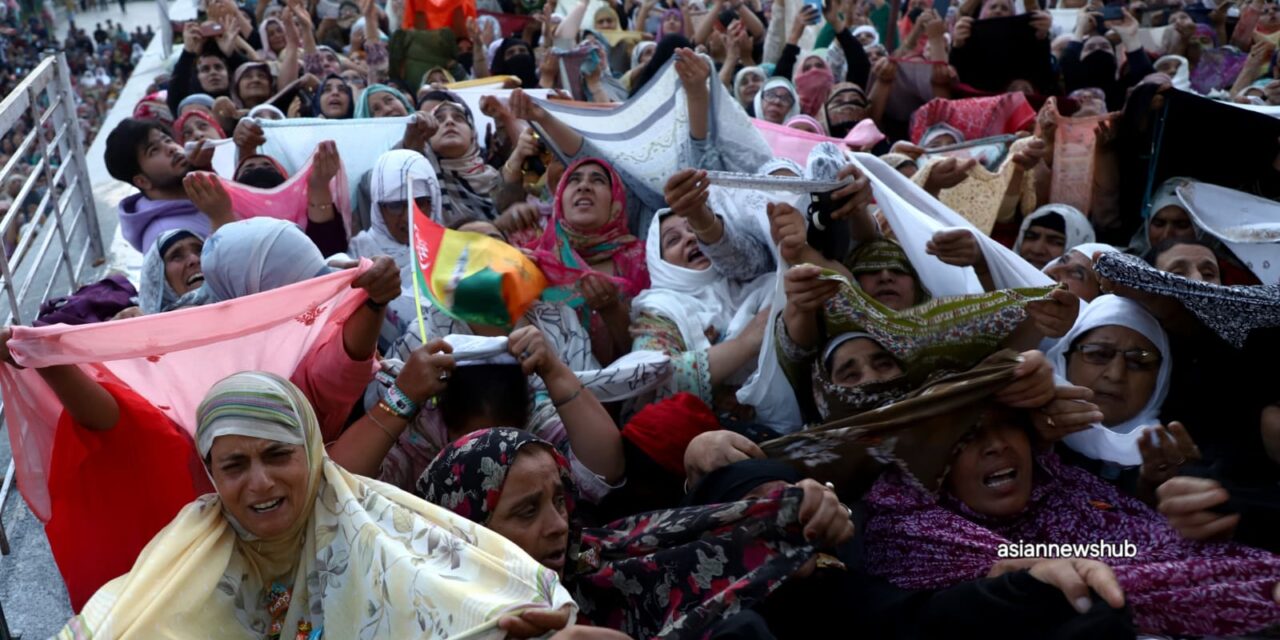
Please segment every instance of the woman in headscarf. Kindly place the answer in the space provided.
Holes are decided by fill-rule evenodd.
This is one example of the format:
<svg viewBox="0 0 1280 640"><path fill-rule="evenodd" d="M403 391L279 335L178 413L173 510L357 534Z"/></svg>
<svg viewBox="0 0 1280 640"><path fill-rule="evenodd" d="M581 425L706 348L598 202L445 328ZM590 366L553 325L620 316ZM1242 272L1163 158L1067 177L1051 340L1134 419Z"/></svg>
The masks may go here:
<svg viewBox="0 0 1280 640"><path fill-rule="evenodd" d="M526 432L510 429L489 429L471 434L449 445L425 472L418 486L427 499L507 537L549 568L559 571L593 624L621 630L633 637L703 637L734 612L757 605L792 576L816 552L814 547L836 545L851 537L852 528L833 493L812 482L766 488L742 501L641 514L594 528L581 528L574 510L574 488L566 462L549 444ZM801 503L819 505L823 508L800 510ZM636 588L618 589L619 580ZM808 542L800 535L802 528L811 534ZM700 587L688 578L699 575Z"/></svg>
<svg viewBox="0 0 1280 640"><path fill-rule="evenodd" d="M1094 299L1080 315L1075 325L1047 355L1056 370L1069 382L1092 390L1092 401L1100 418L1088 429L1065 436L1063 443L1071 450L1063 452L1064 461L1079 465L1149 503L1153 502L1155 487L1177 473L1178 466L1195 458L1193 445L1180 424L1160 425L1161 406L1168 392L1173 360L1166 334L1157 321L1136 303L1114 295L1104 295ZM1185 447L1186 454L1164 462L1163 449Z"/></svg>
<svg viewBox="0 0 1280 640"><path fill-rule="evenodd" d="M843 139L858 123L870 116L870 103L865 91L859 85L849 82L843 82L833 86L818 115L818 119L829 136Z"/></svg>
<svg viewBox="0 0 1280 640"><path fill-rule="evenodd" d="M1048 264L1042 271L1057 282L1066 285L1072 294L1087 303L1101 295L1101 284L1097 274L1093 267L1093 259L1096 254L1118 252L1115 247L1102 243L1086 243L1075 246Z"/></svg>
<svg viewBox="0 0 1280 640"><path fill-rule="evenodd" d="M142 269L142 279L139 289L139 306L143 314L161 313L187 306L197 306L204 303L203 296L208 294L203 288L204 278L201 266L201 253L205 240L192 231L175 229L162 233L145 256Z"/></svg>
<svg viewBox="0 0 1280 640"><path fill-rule="evenodd" d="M784 124L784 126L809 133L826 136L826 131L817 120L810 116L802 114L789 119Z"/></svg>
<svg viewBox="0 0 1280 640"><path fill-rule="evenodd" d="M1051 262L1078 245L1095 242L1095 233L1091 223L1079 210L1069 205L1061 204L1050 204L1041 207L1026 217L1023 221L1013 248L1016 253L1038 269L1043 269Z"/></svg>
<svg viewBox="0 0 1280 640"><path fill-rule="evenodd" d="M1167 180L1158 187L1152 195L1150 206L1141 226L1130 241L1129 252L1135 255L1144 256L1153 248L1168 240L1177 238L1196 239L1203 237L1203 231L1191 218L1177 193L1177 189L1189 181L1185 178L1174 177Z"/></svg>
<svg viewBox="0 0 1280 640"><path fill-rule="evenodd" d="M348 84L338 75L329 75L323 81L320 88L314 95L312 99L311 110L314 117L320 117L328 119L347 119L353 117L354 113L355 102L352 90Z"/></svg>
<svg viewBox="0 0 1280 640"><path fill-rule="evenodd" d="M442 222L442 198L436 175L429 162L422 154L411 150L391 150L379 157L370 175L370 228L361 232L351 239L349 251L354 258L382 256L390 256L400 270L402 287L412 287L414 262L409 250L409 212L407 199L411 196L418 207L435 221ZM389 304L379 339L379 347L385 354L390 348L391 344L403 335L417 316L412 288L403 293Z"/></svg>
<svg viewBox="0 0 1280 640"><path fill-rule="evenodd" d="M274 80L269 65L265 63L248 63L242 65L235 70L230 87L230 95L233 102L238 109L250 109L266 102L274 93L273 86Z"/></svg>
<svg viewBox="0 0 1280 640"><path fill-rule="evenodd" d="M178 118L173 125L174 140L180 144L188 142L197 142L205 140L224 140L227 136L214 118L204 112L192 110Z"/></svg>
<svg viewBox="0 0 1280 640"><path fill-rule="evenodd" d="M632 49L629 69L620 79L620 83L629 95L634 92L636 85L636 79L640 77L645 69L648 62L655 54L657 43L650 41L642 41L635 44Z"/></svg>
<svg viewBox="0 0 1280 640"><path fill-rule="evenodd" d="M524 88L536 88L540 86L538 81L537 66L532 47L522 39L513 36L503 39L494 54L490 70L490 75L510 75L519 78Z"/></svg>
<svg viewBox="0 0 1280 640"><path fill-rule="evenodd" d="M864 48L869 48L878 45L880 41L879 33L875 26L869 25L862 25L853 29L853 35Z"/></svg>
<svg viewBox="0 0 1280 640"><path fill-rule="evenodd" d="M617 11L611 7L603 4L596 12L594 16L592 30L597 32L602 31L617 30L621 29L621 23Z"/></svg>
<svg viewBox="0 0 1280 640"><path fill-rule="evenodd" d="M1280 572L1280 556L1229 542L1196 542L1181 538L1162 515L1083 470L1064 464L1050 451L1034 456L1025 413L997 408L987 410L951 462L938 495L894 467L885 472L866 497L870 517L865 528L868 570L905 589L942 588L1014 569L1001 561L1014 549L1019 557L1044 555L1026 544L1109 545L1068 554L1103 556L1115 574L1139 632L1160 635L1247 635L1280 622L1280 611L1273 595Z"/></svg>
<svg viewBox="0 0 1280 640"><path fill-rule="evenodd" d="M448 92L434 91L423 95L420 105L423 110L429 112L436 120L438 127L421 151L439 168L443 201L442 224L448 225L462 218L497 219L500 213L499 206L506 203L495 202L502 179L500 172L486 163L478 143L478 135L471 110L460 97Z"/></svg>
<svg viewBox="0 0 1280 640"><path fill-rule="evenodd" d="M575 609L571 598L551 572L537 565L507 540L397 489L372 485L329 460L312 405L291 382L269 373L243 372L216 383L199 407L195 446L217 492L190 504L152 541L131 572L107 584L63 631L65 638L101 633L108 629L133 630L143 635L178 633L178 629L199 628L223 638L253 637L269 630L292 636L355 637L372 629L396 638L420 635L426 630L449 636L496 632L507 613L526 608ZM428 537L440 543L427 552L414 542Z"/></svg>
<svg viewBox="0 0 1280 640"><path fill-rule="evenodd" d="M584 158L570 165L564 172L556 191L552 217L543 234L532 247L532 255L553 287L543 296L550 301L563 301L577 309L591 332L593 349L599 362L606 365L630 349L628 301L650 285L643 244L627 228L626 190L620 177L610 164L600 158Z"/></svg>
<svg viewBox="0 0 1280 640"><path fill-rule="evenodd" d="M412 104L399 90L387 85L375 84L364 89L356 103L354 118L403 117L407 116L414 110Z"/></svg>
<svg viewBox="0 0 1280 640"><path fill-rule="evenodd" d="M835 84L835 76L827 61L824 50L815 50L801 56L795 68L792 80L800 99L801 112L810 116L818 115L827 101Z"/></svg>
<svg viewBox="0 0 1280 640"><path fill-rule="evenodd" d="M748 114L750 116L756 117L755 104L755 96L761 89L768 79L764 69L758 66L747 66L738 70L734 76L732 90L734 97Z"/></svg>
<svg viewBox="0 0 1280 640"><path fill-rule="evenodd" d="M277 17L270 17L263 20L258 27L259 36L262 48L259 52L263 60L276 60L284 50L287 44L283 22Z"/></svg>
<svg viewBox="0 0 1280 640"><path fill-rule="evenodd" d="M801 99L794 86L790 81L784 78L775 77L768 80L756 94L753 100L754 111L755 117L772 123L781 125L788 119L801 113Z"/></svg>
<svg viewBox="0 0 1280 640"><path fill-rule="evenodd" d="M686 33L686 22L684 14L679 8L670 8L662 12L656 38L659 42L669 35L679 35L687 37L691 34Z"/></svg>
<svg viewBox="0 0 1280 640"><path fill-rule="evenodd" d="M927 302L931 297L902 247L894 241L884 237L859 244L844 262L859 287L878 302L893 310L902 311Z"/></svg>
<svg viewBox="0 0 1280 640"><path fill-rule="evenodd" d="M658 396L679 392L693 393L710 406L727 408L730 413L737 403L732 394L734 383L741 384L754 369L772 305L775 275L771 272L749 281L734 280L724 275L703 251L688 219L665 209L655 216L647 235L645 257L652 285L632 301L632 350L659 350L671 356L676 371L670 388Z"/></svg>

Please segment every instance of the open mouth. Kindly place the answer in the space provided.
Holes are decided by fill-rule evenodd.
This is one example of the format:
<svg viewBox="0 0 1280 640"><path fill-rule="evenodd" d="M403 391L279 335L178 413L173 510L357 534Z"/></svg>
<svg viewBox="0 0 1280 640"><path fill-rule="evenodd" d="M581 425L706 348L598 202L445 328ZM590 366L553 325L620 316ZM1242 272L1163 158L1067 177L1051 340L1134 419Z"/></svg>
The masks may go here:
<svg viewBox="0 0 1280 640"><path fill-rule="evenodd" d="M701 260L705 260L706 258L702 251L696 245L691 249L690 249L686 255L686 261L690 264L695 264Z"/></svg>
<svg viewBox="0 0 1280 640"><path fill-rule="evenodd" d="M541 564L550 569L557 571L563 570L565 563L565 552L562 550L544 556L541 560Z"/></svg>
<svg viewBox="0 0 1280 640"><path fill-rule="evenodd" d="M256 513L267 513L277 509L282 505L284 498L277 498L277 499L266 502L253 505L250 505L250 509Z"/></svg>
<svg viewBox="0 0 1280 640"><path fill-rule="evenodd" d="M584 196L573 200L572 205L576 208L588 208L593 207L595 203L594 198Z"/></svg>
<svg viewBox="0 0 1280 640"><path fill-rule="evenodd" d="M1013 467L1008 467L983 476L983 483L986 487L996 489L1004 488L1012 485L1017 477L1017 469Z"/></svg>
<svg viewBox="0 0 1280 640"><path fill-rule="evenodd" d="M205 279L202 273L197 273L192 275L187 279L186 284L190 287L203 284Z"/></svg>

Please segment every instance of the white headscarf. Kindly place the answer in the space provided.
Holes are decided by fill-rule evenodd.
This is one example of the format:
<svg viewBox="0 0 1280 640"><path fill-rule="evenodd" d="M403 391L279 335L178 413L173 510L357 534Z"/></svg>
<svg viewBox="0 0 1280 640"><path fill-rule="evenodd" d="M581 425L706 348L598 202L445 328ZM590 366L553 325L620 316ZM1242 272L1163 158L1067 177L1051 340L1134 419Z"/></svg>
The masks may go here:
<svg viewBox="0 0 1280 640"><path fill-rule="evenodd" d="M408 245L399 243L390 233L380 208L380 202L406 202L405 183L411 184L414 197L431 196L431 219L443 223L441 194L435 171L427 158L416 151L400 149L387 152L378 157L370 177L370 228L352 238L349 244L350 255L357 258L370 258L380 255L391 257L400 269L402 294L388 304L388 312L381 331L379 345L385 350L406 331L417 316L413 291L413 263Z"/></svg>
<svg viewBox="0 0 1280 640"><path fill-rule="evenodd" d="M753 99L754 114L756 118L763 119L763 97L766 92L777 87L784 87L791 93L793 100L793 104L791 108L784 116L784 121L801 113L800 97L794 86L790 80L779 77L775 77L766 81L766 82L757 93Z"/></svg>
<svg viewBox="0 0 1280 640"><path fill-rule="evenodd" d="M656 43L652 41L643 41L636 44L632 50L630 61L630 69L634 70L640 68L639 60L640 58L646 50L657 47Z"/></svg>
<svg viewBox="0 0 1280 640"><path fill-rule="evenodd" d="M372 171L370 182L370 228L356 235L350 242L351 255L357 258L384 255L391 257L402 270L402 278L411 268L408 245L397 242L390 233L380 209L380 202L403 202L407 199L404 187L406 180L412 183L415 198L424 195L431 196L431 219L442 222L440 190L437 179L429 160L420 153L409 150L393 150L380 155Z"/></svg>
<svg viewBox="0 0 1280 640"><path fill-rule="evenodd" d="M1172 359L1166 334L1157 321L1138 304L1125 298L1114 295L1102 295L1092 301L1081 313L1074 327L1046 355L1058 373L1064 376L1067 370L1067 356L1074 343L1087 332L1103 326L1121 326L1137 331L1153 343L1162 358L1155 387L1145 406L1136 416L1122 423L1108 427L1100 424L1091 425L1088 429L1066 436L1062 442L1072 449L1090 458L1130 466L1141 465L1142 459L1137 446L1144 427L1159 425L1159 412L1168 392L1172 366Z"/></svg>
<svg viewBox="0 0 1280 640"><path fill-rule="evenodd" d="M669 209L663 209L652 218L646 242L646 261L652 286L631 301L633 318L645 312L677 324L687 351L700 351L708 349L713 345L706 335L707 328L713 328L722 340L733 338L741 332L759 311L770 305L776 277L772 272L748 282L729 280L713 267L695 270L675 265L663 260L660 228L662 220L673 213Z"/></svg>
<svg viewBox="0 0 1280 640"><path fill-rule="evenodd" d="M1033 225L1036 220L1051 214L1059 214L1064 220L1066 240L1064 251L1068 251L1079 245L1094 242L1096 237L1095 232L1089 220L1077 209L1067 204L1048 204L1037 209L1023 220L1021 227L1014 245L1014 251L1020 255L1023 238L1028 228Z"/></svg>
<svg viewBox="0 0 1280 640"><path fill-rule="evenodd" d="M880 44L880 39L878 31L874 26L868 25L861 25L853 30L852 34L856 38L865 33L870 33L873 37L873 41L865 46L864 44L864 49Z"/></svg>
<svg viewBox="0 0 1280 640"><path fill-rule="evenodd" d="M1172 84L1174 88L1183 91L1192 91L1190 79L1190 64L1187 58L1177 55L1164 55L1156 61L1154 66L1158 69L1160 64L1168 60L1175 60L1179 61L1179 68L1172 77Z"/></svg>
<svg viewBox="0 0 1280 640"><path fill-rule="evenodd" d="M1186 207L1177 192L1178 188L1194 182L1188 178L1182 177L1174 177L1166 180L1152 194L1150 207L1145 216L1142 224L1131 239L1129 249L1132 254L1139 256L1145 256L1152 248L1149 237L1149 226L1151 221L1159 212L1169 207L1176 207L1186 212ZM1196 239L1202 238L1204 231L1192 218L1192 226Z"/></svg>

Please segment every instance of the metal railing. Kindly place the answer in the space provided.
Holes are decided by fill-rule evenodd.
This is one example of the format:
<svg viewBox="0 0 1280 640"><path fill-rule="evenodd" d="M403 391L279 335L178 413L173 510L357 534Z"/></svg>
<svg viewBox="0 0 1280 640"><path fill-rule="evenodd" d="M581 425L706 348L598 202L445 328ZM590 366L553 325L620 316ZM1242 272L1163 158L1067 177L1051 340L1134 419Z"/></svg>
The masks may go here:
<svg viewBox="0 0 1280 640"><path fill-rule="evenodd" d="M52 297L64 295L97 278L99 268L105 263L104 245L85 157L83 130L78 119L70 71L63 53L48 52L39 65L0 103L0 136L6 136L12 131L22 131L21 139L9 160L0 167L0 191L13 196L12 203L0 219L0 287L5 291L0 299L0 321L3 325L28 324L35 320L41 304ZM11 458L0 485L0 516L13 483L14 464ZM0 517L0 555L8 555L10 550ZM8 637L8 629L0 611L0 638ZM20 182L20 186L14 195L9 189Z"/></svg>

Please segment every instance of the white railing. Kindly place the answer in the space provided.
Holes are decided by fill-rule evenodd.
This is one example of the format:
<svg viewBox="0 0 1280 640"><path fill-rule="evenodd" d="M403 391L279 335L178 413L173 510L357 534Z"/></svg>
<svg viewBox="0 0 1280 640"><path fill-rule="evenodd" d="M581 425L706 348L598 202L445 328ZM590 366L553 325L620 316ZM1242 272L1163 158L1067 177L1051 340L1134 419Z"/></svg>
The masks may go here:
<svg viewBox="0 0 1280 640"><path fill-rule="evenodd" d="M0 220L0 324L31 324L42 302L52 297L64 295L100 277L98 272L105 261L104 247L86 162L82 128L76 113L76 96L64 54L49 52L43 60L0 104L0 137L20 128L26 131L10 159L0 169L0 183L7 192L10 176L23 175L20 167L29 167L9 210ZM14 467L11 459L0 486L0 515L13 483ZM9 547L0 518L0 555L8 555ZM9 636L0 611L0 640Z"/></svg>

